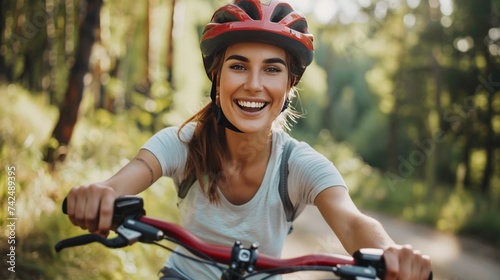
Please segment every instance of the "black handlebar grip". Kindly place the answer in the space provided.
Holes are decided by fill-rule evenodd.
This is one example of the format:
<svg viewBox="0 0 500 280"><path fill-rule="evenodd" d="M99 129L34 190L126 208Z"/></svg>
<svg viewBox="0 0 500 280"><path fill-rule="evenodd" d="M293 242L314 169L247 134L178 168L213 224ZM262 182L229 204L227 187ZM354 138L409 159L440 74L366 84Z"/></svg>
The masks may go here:
<svg viewBox="0 0 500 280"><path fill-rule="evenodd" d="M143 206L144 206L142 198L137 196L121 196L116 198L114 203L113 216L113 223L120 224L124 221L127 216L138 216L145 215L145 211ZM62 204L62 212L67 215L67 197L65 197Z"/></svg>
<svg viewBox="0 0 500 280"><path fill-rule="evenodd" d="M364 248L357 251L353 254L354 259L355 259L357 264L365 266L371 266L376 269L377 276L381 279L385 279L385 260L383 256L383 250L379 249ZM431 270L428 279L433 280L433 274Z"/></svg>
<svg viewBox="0 0 500 280"><path fill-rule="evenodd" d="M62 212L65 214L67 214L67 197L65 197L62 204Z"/></svg>

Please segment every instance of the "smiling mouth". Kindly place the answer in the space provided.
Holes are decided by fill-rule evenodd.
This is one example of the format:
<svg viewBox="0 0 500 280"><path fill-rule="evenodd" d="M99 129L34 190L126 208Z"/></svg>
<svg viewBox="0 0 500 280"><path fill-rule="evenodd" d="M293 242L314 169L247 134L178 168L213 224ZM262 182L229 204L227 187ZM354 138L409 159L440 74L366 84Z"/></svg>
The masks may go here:
<svg viewBox="0 0 500 280"><path fill-rule="evenodd" d="M236 103L240 109L241 109L248 112L256 112L261 110L266 107L269 103L265 102L257 102L247 101L237 100Z"/></svg>

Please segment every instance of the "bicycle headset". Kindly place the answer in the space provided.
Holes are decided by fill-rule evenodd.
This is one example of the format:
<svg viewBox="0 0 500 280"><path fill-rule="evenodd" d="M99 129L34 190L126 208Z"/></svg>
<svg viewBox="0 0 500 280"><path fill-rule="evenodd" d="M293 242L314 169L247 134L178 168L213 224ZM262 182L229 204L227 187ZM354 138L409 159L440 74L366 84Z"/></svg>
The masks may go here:
<svg viewBox="0 0 500 280"><path fill-rule="evenodd" d="M224 5L214 13L211 20L204 28L201 39L200 47L206 74L212 82L212 86L210 95L212 102L212 109L219 125L237 132L242 132L228 121L221 109L216 103L216 86L217 78L209 70L214 62L214 57L218 52L232 44L244 42L258 42L267 43L282 48L293 56L300 65L299 74L294 85L298 83L307 66L312 62L314 52L313 35L309 33L307 21L303 14L295 10L287 3L280 0L270 0L262 2L258 0L235 0L234 2ZM282 111L287 108L289 102L285 102Z"/></svg>

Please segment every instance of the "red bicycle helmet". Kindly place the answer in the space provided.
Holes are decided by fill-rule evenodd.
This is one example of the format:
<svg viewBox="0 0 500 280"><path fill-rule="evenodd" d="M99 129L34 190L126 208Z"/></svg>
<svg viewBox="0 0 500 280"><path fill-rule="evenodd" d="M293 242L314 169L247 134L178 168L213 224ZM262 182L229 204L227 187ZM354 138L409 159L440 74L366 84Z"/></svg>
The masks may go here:
<svg viewBox="0 0 500 280"><path fill-rule="evenodd" d="M313 43L313 35L308 32L308 26L307 21L303 14L295 10L287 3L280 0L273 0L262 3L258 0L234 0L234 2L224 5L215 12L210 22L205 27L202 34L200 46L207 75L212 79L211 73L207 73L213 62L214 56L218 51L234 43L247 42L260 42L272 44L282 48L287 51L299 61L302 71L301 75L306 67L312 62L314 50Z"/></svg>

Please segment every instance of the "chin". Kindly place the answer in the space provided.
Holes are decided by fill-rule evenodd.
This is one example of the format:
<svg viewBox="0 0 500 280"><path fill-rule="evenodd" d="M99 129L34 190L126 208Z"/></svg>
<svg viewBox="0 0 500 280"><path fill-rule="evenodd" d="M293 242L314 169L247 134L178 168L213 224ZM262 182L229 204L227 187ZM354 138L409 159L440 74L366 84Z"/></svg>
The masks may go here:
<svg viewBox="0 0 500 280"><path fill-rule="evenodd" d="M250 125L246 124L248 125L239 125L241 126L236 125L239 129L245 133L254 133L267 132L271 131L272 127L272 125Z"/></svg>

